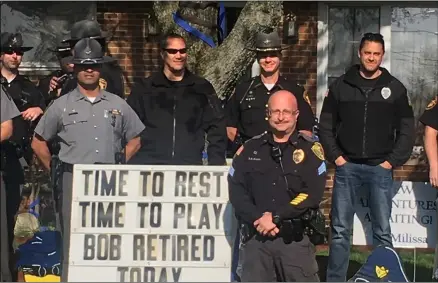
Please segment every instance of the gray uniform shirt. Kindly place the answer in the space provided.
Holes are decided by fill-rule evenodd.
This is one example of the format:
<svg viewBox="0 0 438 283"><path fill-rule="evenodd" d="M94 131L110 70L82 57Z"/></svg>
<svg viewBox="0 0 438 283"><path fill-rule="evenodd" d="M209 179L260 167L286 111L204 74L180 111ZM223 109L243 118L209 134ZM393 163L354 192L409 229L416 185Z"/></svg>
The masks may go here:
<svg viewBox="0 0 438 283"><path fill-rule="evenodd" d="M12 99L1 89L1 91L0 89L1 94L0 106L1 104L0 113L0 118L1 122L0 123L10 120L16 117L21 115L20 111L18 109Z"/></svg>
<svg viewBox="0 0 438 283"><path fill-rule="evenodd" d="M145 127L131 107L121 98L111 93L101 90L99 96L92 102L77 89L55 100L53 104L49 106L36 127L35 132L47 141L51 140L58 135L60 142L60 148L59 157L61 161L72 164L115 163L115 154L121 150L122 146L122 137L127 142L141 133Z"/></svg>

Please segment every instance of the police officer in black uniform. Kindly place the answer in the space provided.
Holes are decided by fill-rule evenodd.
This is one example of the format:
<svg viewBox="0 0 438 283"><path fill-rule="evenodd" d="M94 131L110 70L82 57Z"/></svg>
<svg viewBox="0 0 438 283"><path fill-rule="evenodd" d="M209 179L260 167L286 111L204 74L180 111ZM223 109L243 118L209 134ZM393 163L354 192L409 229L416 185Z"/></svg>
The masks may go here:
<svg viewBox="0 0 438 283"><path fill-rule="evenodd" d="M24 173L23 166L28 166L32 158L32 151L30 145L30 141L35 127L45 108L44 99L37 87L26 77L18 73L18 69L21 63L24 52L31 50L32 47L23 46L22 36L18 33L14 34L13 33L3 32L1 35L1 73L0 77L2 90L10 96L21 113L21 115L13 119L13 133L10 139L2 144L1 153L5 158L6 165L3 171L3 178L6 188L7 206L8 246L12 254L12 244L14 224L14 216L18 210L21 199L21 187L24 183Z"/></svg>
<svg viewBox="0 0 438 283"><path fill-rule="evenodd" d="M85 38L92 38L98 41L104 50L106 49L106 37L108 37L108 33L100 29L98 22L90 20L83 20L78 22L77 22L72 26L69 37L63 40L62 43L66 43L70 46L71 50L79 40ZM104 65L101 71L101 77L99 81L99 86L103 89L124 98L124 88L123 71L115 61ZM65 86L61 95L70 92L76 87L77 83L75 79L69 81L68 86ZM50 82L49 89L51 91L55 90L60 87L58 83L59 77L53 77Z"/></svg>
<svg viewBox="0 0 438 283"><path fill-rule="evenodd" d="M47 76L43 78L39 81L38 87L41 92L45 98L46 105L49 105L51 101L62 95L66 94L76 87L76 82L73 75L73 65L65 60L71 55L71 49L70 45L66 42L60 44L54 49L48 49L55 53L60 65L60 69L52 72ZM50 87L50 83L53 77L61 78L58 82L58 87L52 90Z"/></svg>
<svg viewBox="0 0 438 283"><path fill-rule="evenodd" d="M247 140L268 130L269 126L265 115L267 107L267 102L271 94L282 89L292 92L296 97L300 111L300 118L297 125L298 130L304 130L307 135L312 135L313 126L315 125L315 118L310 105L310 101L304 88L285 76L280 74L281 50L286 49L281 47L281 39L276 31L267 34L262 32L257 35L255 49L249 49L256 52L258 61L261 68L261 74L236 86L235 91L226 104L227 118L227 130L228 138L235 143L233 153L238 146Z"/></svg>
<svg viewBox="0 0 438 283"><path fill-rule="evenodd" d="M424 141L425 149L429 164L429 174L430 182L433 187L438 188L438 143L437 139L438 135L438 96L435 96L429 103L426 108L419 120L425 127ZM438 282L438 240L437 242L435 252L433 279L436 282ZM438 206L438 197L435 202Z"/></svg>
<svg viewBox="0 0 438 283"><path fill-rule="evenodd" d="M322 146L307 135L299 133L296 128L296 123L299 113L295 96L290 91L281 90L270 96L268 103L268 120L271 130L267 133L256 136L249 140L242 146L237 151L228 175L229 191L229 197L238 218L244 224L241 228L242 242L243 247L241 252L242 268L241 281L264 281L319 281L317 264L314 247L306 233L305 215L312 211L317 210L325 188L326 166Z"/></svg>

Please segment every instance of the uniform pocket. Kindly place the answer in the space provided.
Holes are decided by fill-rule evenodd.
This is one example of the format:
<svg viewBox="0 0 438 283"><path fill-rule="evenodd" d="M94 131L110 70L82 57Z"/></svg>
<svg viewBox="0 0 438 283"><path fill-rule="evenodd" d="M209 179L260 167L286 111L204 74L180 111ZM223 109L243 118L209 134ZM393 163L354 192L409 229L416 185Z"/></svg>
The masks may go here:
<svg viewBox="0 0 438 283"><path fill-rule="evenodd" d="M86 134L83 132L84 126L83 128L84 123L88 122L88 115L83 115L78 113L76 114L64 114L62 120L63 132L60 136L69 143L75 141L78 137L80 135Z"/></svg>

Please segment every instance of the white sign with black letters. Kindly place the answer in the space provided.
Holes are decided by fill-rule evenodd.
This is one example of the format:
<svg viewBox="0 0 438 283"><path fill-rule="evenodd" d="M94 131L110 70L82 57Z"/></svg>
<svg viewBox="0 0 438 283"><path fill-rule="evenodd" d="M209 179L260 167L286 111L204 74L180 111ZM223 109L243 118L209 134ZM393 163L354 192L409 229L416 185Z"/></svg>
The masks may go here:
<svg viewBox="0 0 438 283"><path fill-rule="evenodd" d="M437 192L429 183L419 182L401 181L393 183L397 193L392 200L392 212L390 222L392 235L391 235L394 247L399 248L435 248L437 236L437 209L435 201L437 197ZM366 195L367 190L362 190L363 195L359 196L356 206L356 214L354 218L353 239L353 245L373 245L371 222L371 215L369 211L369 201Z"/></svg>
<svg viewBox="0 0 438 283"><path fill-rule="evenodd" d="M73 189L71 231L68 278L68 282L230 282L232 253L236 225L233 211L228 199L227 166L145 166L123 165L75 165L73 177Z"/></svg>

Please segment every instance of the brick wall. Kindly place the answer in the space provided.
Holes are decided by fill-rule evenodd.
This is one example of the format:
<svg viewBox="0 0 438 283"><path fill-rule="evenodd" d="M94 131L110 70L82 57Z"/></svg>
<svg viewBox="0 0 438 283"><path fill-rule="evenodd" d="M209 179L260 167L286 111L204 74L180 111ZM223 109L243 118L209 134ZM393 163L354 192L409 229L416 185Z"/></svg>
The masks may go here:
<svg viewBox="0 0 438 283"><path fill-rule="evenodd" d="M97 2L97 19L102 25L105 30L112 32L108 47L108 52L118 59L124 71L126 86L125 93L128 95L135 77L145 77L159 66L159 54L157 38L153 36L145 37L144 30L147 24L147 14L151 12L152 2ZM280 72L292 76L307 89L314 112L316 107L316 84L317 56L317 2L284 2L285 14L291 12L297 15L298 38L284 40L284 44L292 45L283 52L283 60ZM394 171L395 180L428 181L427 167L422 166L403 166ZM323 206L327 215L330 207L330 198L334 171L333 167L329 167L329 176L327 180L327 189L324 197L329 200ZM278 28L281 35L282 35L282 28Z"/></svg>
<svg viewBox="0 0 438 283"><path fill-rule="evenodd" d="M152 8L152 2L126 2L118 1L116 2L97 2L97 21L101 24L103 29L112 33L108 45L108 53L117 58L119 63L123 69L125 80L125 92L128 96L135 77L143 77L147 76L159 66L159 56L158 41L155 36L148 36L145 32L147 29L148 16Z"/></svg>

